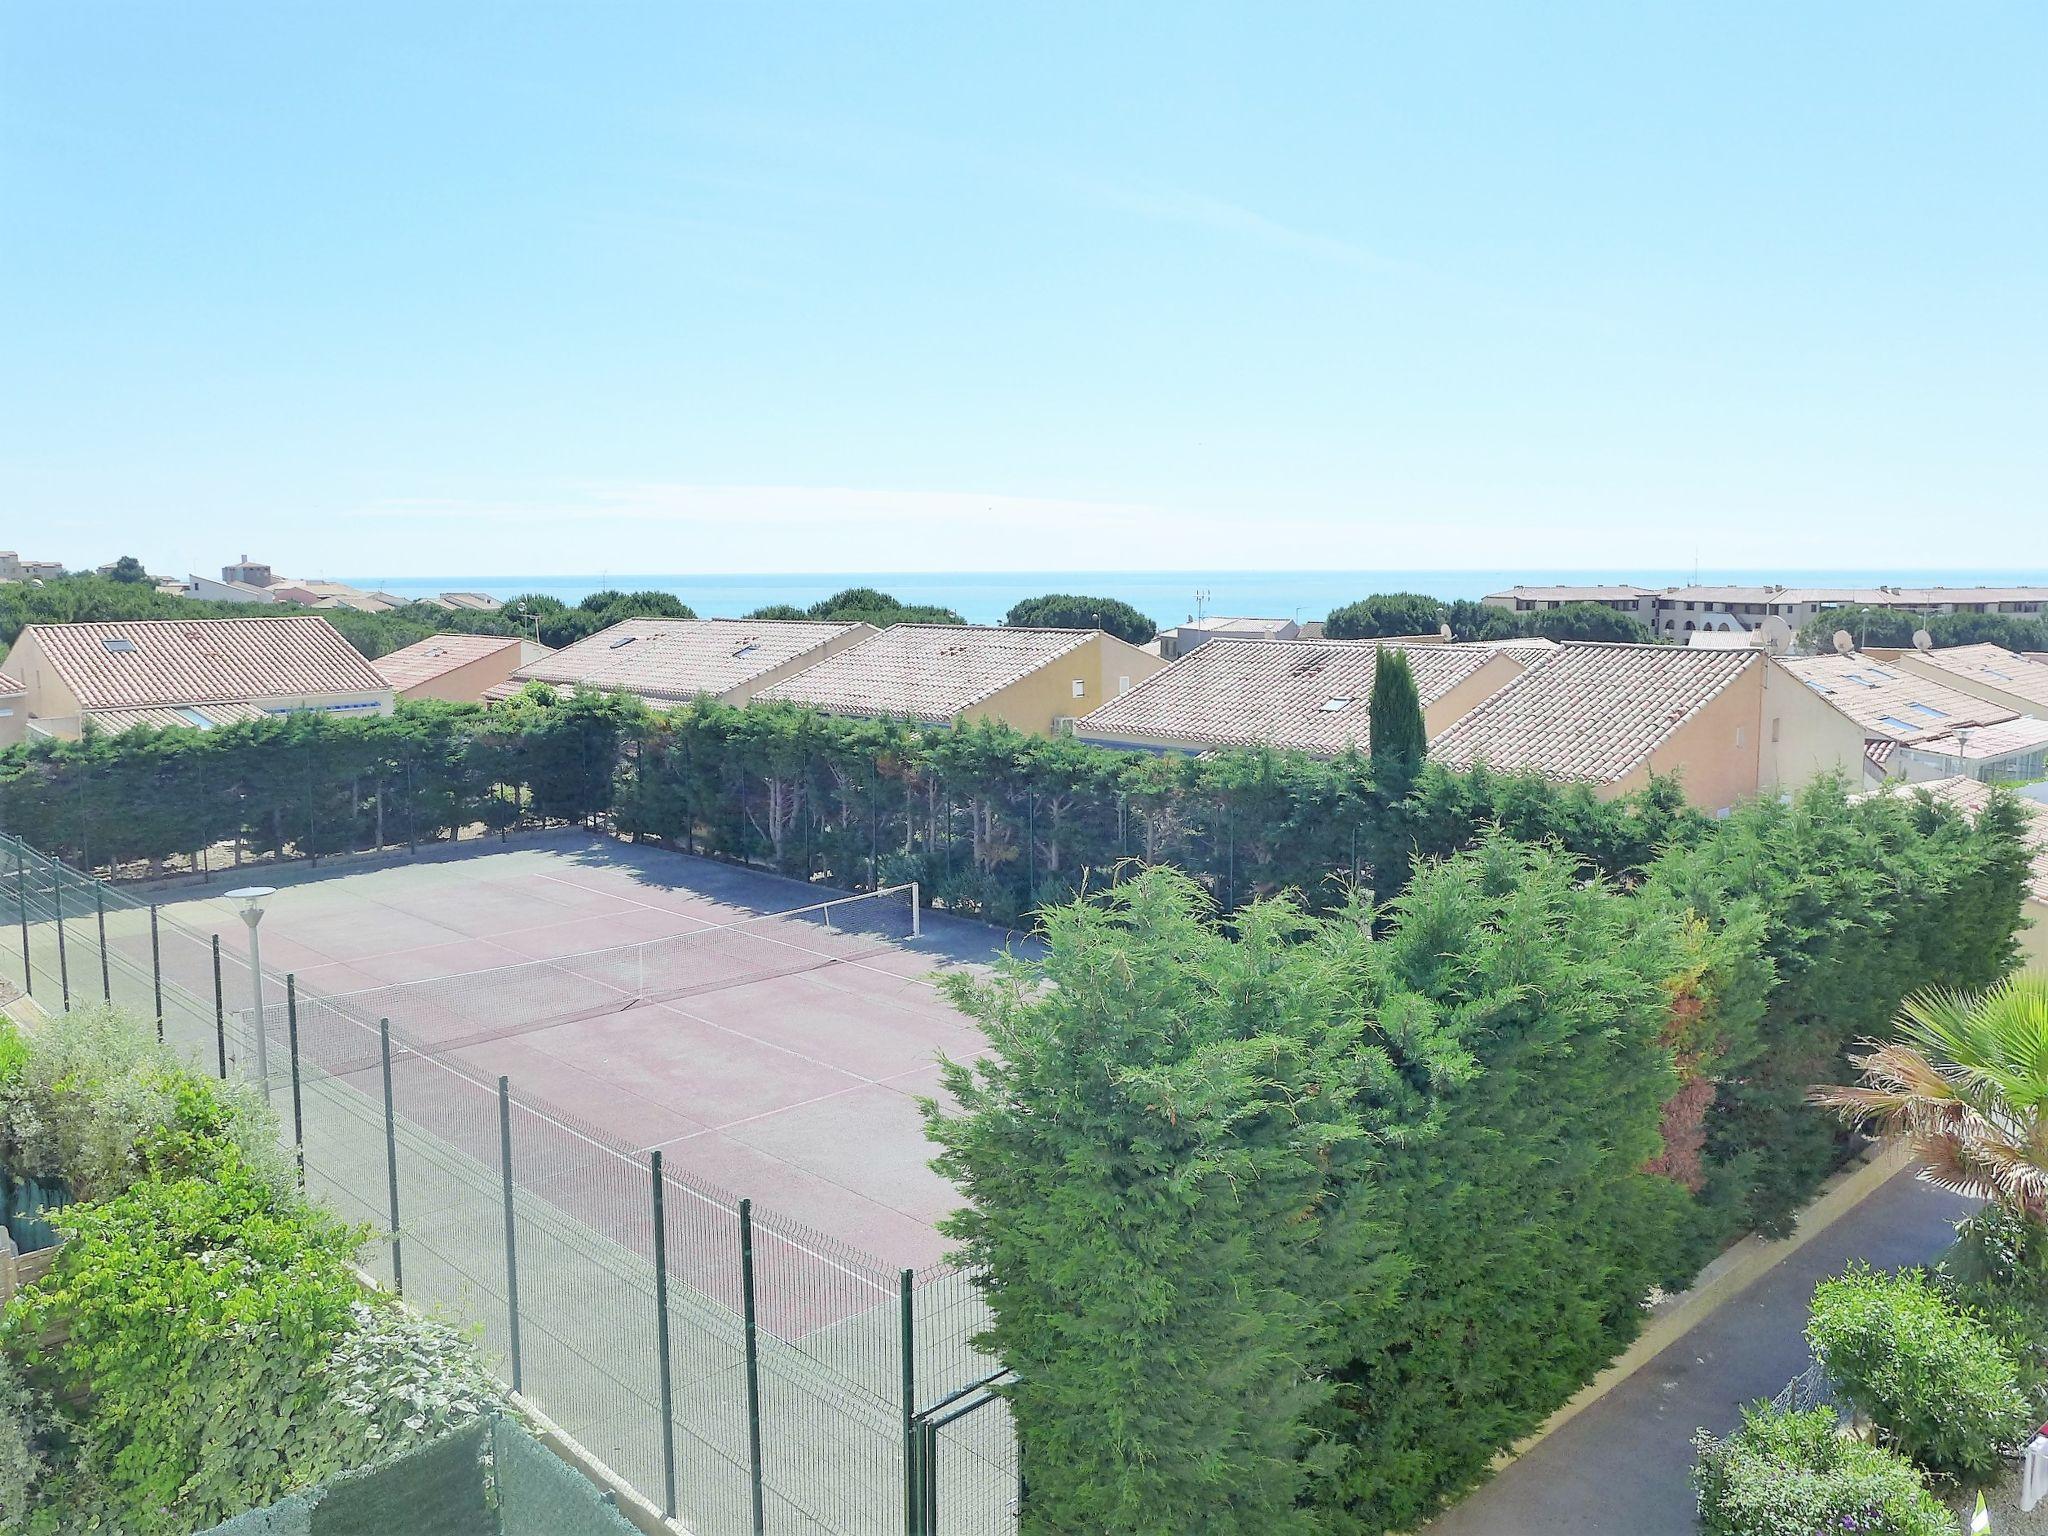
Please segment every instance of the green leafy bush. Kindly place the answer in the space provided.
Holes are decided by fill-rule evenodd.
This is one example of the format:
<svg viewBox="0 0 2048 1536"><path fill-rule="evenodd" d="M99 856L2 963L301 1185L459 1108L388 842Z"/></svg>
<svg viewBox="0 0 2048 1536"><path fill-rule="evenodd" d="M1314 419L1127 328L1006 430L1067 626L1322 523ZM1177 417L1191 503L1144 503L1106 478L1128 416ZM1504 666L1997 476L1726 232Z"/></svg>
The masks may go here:
<svg viewBox="0 0 2048 1536"><path fill-rule="evenodd" d="M229 1140L240 1149L245 1165L280 1195L295 1187L294 1167L279 1143L275 1116L252 1085L196 1079L155 1038L152 1026L112 1008L96 1007L64 1014L6 1048L11 1062L0 1074L0 1118L8 1164L19 1175L65 1179L77 1199L92 1200L121 1191L141 1172L140 1145L157 1134L205 1135Z"/></svg>
<svg viewBox="0 0 2048 1536"><path fill-rule="evenodd" d="M0 1531L14 1531L24 1528L45 1463L41 1445L48 1408L22 1378L11 1360L0 1354Z"/></svg>
<svg viewBox="0 0 2048 1536"><path fill-rule="evenodd" d="M46 1278L9 1304L0 1337L60 1399L84 1398L69 1427L77 1442L77 1476L103 1493L125 1528L139 1536L187 1532L267 1501L349 1464L324 1410L323 1366L351 1326L359 1288L349 1266L362 1234L285 1198L226 1141L207 1142L204 1171L143 1178L119 1195L66 1212L72 1234ZM175 1134L166 1139L174 1152L191 1158L201 1138ZM69 1330L61 1346L46 1350L39 1341L52 1327Z"/></svg>
<svg viewBox="0 0 2048 1536"><path fill-rule="evenodd" d="M1920 1272L1885 1275L1859 1265L1817 1287L1807 1334L1817 1358L1856 1407L1878 1426L1887 1443L1932 1475L1970 1483L1993 1476L2033 1426L2033 1414L2014 1361L1987 1324L1959 1308Z"/></svg>
<svg viewBox="0 0 2048 1536"><path fill-rule="evenodd" d="M1842 1437L1831 1409L1785 1414L1761 1406L1745 1410L1742 1426L1725 1440L1701 1432L1695 1442L1699 1457L1693 1473L1703 1536L1817 1536L1853 1532L1868 1536L1955 1536L1955 1520L1929 1491L1917 1470L1898 1454Z"/></svg>
<svg viewBox="0 0 2048 1536"><path fill-rule="evenodd" d="M435 1438L480 1416L501 1392L471 1342L444 1326L387 1301L363 1299L352 1304L350 1326L319 1371L327 1397L324 1413L347 1464L363 1463L407 1442Z"/></svg>

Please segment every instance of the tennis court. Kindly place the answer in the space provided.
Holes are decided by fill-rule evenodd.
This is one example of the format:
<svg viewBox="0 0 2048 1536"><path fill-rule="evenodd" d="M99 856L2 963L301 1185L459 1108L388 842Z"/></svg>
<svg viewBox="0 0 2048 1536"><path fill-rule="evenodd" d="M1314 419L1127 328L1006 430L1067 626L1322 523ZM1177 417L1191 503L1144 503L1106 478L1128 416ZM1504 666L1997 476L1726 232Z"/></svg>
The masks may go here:
<svg viewBox="0 0 2048 1536"><path fill-rule="evenodd" d="M915 937L908 893L822 906L835 893L771 875L587 834L558 832L391 862L250 873L280 889L266 901L261 938L265 971L295 976L303 994L342 1000L357 1017L387 1016L409 1038L641 1150L660 1148L671 1170L723 1187L895 1266L924 1267L945 1250L933 1224L958 1202L950 1186L932 1172L916 1099L939 1091L936 1057L972 1058L981 1036L925 979L939 964L991 960L1004 938L986 927L924 913ZM232 902L163 892L163 916L242 948L246 933ZM229 1007L247 1006L230 982Z"/></svg>

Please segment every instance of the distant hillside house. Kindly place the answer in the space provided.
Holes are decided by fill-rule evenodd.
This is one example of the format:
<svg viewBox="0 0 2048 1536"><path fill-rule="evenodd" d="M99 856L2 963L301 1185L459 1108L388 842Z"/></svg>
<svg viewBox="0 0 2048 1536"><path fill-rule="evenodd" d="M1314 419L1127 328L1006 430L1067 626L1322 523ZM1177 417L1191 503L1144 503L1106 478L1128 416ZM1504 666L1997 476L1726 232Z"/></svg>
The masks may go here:
<svg viewBox="0 0 2048 1536"><path fill-rule="evenodd" d="M234 581L220 581L194 574L182 585L181 596L204 601L275 605L279 600L276 592L266 586Z"/></svg>
<svg viewBox="0 0 2048 1536"><path fill-rule="evenodd" d="M519 666L539 661L551 653L533 640L516 636L440 634L374 659L371 664L400 700L427 699L468 703L479 702L490 689L508 681Z"/></svg>
<svg viewBox="0 0 2048 1536"><path fill-rule="evenodd" d="M2042 778L2048 754L2048 719L2035 719L1958 687L1935 668L1922 675L1889 658L1854 652L1785 659L1785 669L1863 726L1871 779L1933 780L1959 774L1980 780Z"/></svg>
<svg viewBox="0 0 2048 1536"><path fill-rule="evenodd" d="M267 563L253 562L244 554L238 562L222 567L221 582L233 585L243 585L257 587L268 587L275 579L272 569Z"/></svg>
<svg viewBox="0 0 2048 1536"><path fill-rule="evenodd" d="M442 592L434 599L430 600L433 604L454 611L495 612L504 606L500 601L484 593L468 591Z"/></svg>
<svg viewBox="0 0 2048 1536"><path fill-rule="evenodd" d="M743 704L764 689L877 633L869 624L808 621L634 618L623 621L516 669L508 680L486 694L492 700L511 696L532 680L563 688L586 687L603 691L623 690L658 708L670 708L704 696L732 705Z"/></svg>
<svg viewBox="0 0 2048 1536"><path fill-rule="evenodd" d="M73 739L88 725L117 732L139 724L182 725L205 730L234 719L312 709L345 717L391 713L394 696L391 686L325 620L308 616L35 625L24 628L8 654L3 670L24 682L31 733Z"/></svg>
<svg viewBox="0 0 2048 1536"><path fill-rule="evenodd" d="M1755 795L1780 793L1829 771L1843 774L1853 788L1863 782L1863 727L1760 652L1633 644L1569 643L1527 669L1430 742L1430 757L1455 770L1483 762L1501 771L1529 771L1556 781L1586 781L1605 797L1640 788L1654 775L1677 775L1690 801L1717 813Z"/></svg>
<svg viewBox="0 0 2048 1536"><path fill-rule="evenodd" d="M1295 620L1216 616L1190 620L1178 626L1162 630L1158 636L1160 655L1167 661L1175 660L1216 639L1252 640L1273 642L1294 640L1301 636L1303 627Z"/></svg>
<svg viewBox="0 0 2048 1536"><path fill-rule="evenodd" d="M1330 757L1349 750L1369 751L1369 701L1380 657L1388 650L1403 650L1415 675L1428 733L1438 734L1520 674L1539 653L1460 645L1407 646L1348 642L1288 643L1217 639L1203 645L1076 722L1075 736L1106 747L1189 752L1270 746Z"/></svg>
<svg viewBox="0 0 2048 1536"><path fill-rule="evenodd" d="M894 626L760 692L762 700L784 700L838 715L905 718L930 723L994 719L1031 734L1056 734L1109 699L1126 693L1162 668L1161 658L1098 630L905 624Z"/></svg>

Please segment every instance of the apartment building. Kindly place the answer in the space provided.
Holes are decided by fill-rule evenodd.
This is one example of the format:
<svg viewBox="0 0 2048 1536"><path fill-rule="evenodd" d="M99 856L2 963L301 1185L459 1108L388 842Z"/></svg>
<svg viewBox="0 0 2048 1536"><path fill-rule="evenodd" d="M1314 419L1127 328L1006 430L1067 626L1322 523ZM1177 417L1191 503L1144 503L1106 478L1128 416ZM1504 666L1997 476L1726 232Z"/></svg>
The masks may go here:
<svg viewBox="0 0 2048 1536"><path fill-rule="evenodd" d="M2003 613L2033 617L2048 612L2048 587L1936 587L1804 588L1770 585L1693 585L1658 589L1595 585L1520 586L1487 595L1482 602L1523 612L1589 601L1631 614L1660 637L1680 640L1701 631L1734 633L1758 628L1766 618L1776 617L1794 632L1823 612L1847 606L1870 606L1927 615L1953 613Z"/></svg>

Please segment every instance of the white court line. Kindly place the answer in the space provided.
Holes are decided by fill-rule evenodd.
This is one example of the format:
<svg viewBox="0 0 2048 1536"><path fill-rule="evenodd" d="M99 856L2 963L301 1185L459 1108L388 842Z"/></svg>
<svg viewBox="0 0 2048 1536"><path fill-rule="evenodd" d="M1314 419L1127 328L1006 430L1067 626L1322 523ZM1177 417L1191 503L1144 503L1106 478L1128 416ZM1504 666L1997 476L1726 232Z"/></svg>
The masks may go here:
<svg viewBox="0 0 2048 1536"><path fill-rule="evenodd" d="M894 1289L791 1237L776 1232L776 1238L818 1262L845 1275L883 1295L895 1295ZM634 1155L622 1153L532 1106L522 1105L528 1112L536 1114L558 1130L644 1174L646 1170ZM393 1057L395 1063L401 1054L424 1061L473 1088L487 1093L491 1090L431 1051L405 1044ZM736 1209L680 1180L666 1180L667 1185L729 1216L736 1216ZM378 1034L374 1027L343 1012L340 1016L369 1035ZM203 1006L195 994L184 992L194 1006ZM436 1134L422 1125L421 1130L432 1137ZM190 937L198 937L192 930L184 930ZM172 925L182 930L182 923Z"/></svg>
<svg viewBox="0 0 2048 1536"><path fill-rule="evenodd" d="M836 958L823 951L817 950L785 940L768 938L768 942L782 943L789 947L827 959L832 959L834 963L888 976L897 981L912 981L928 986L934 985L926 977L906 977L857 960ZM841 901L864 899L863 895L858 893L850 896L829 898L827 902L815 903L783 912L757 914L751 918L739 919L727 924L713 925L717 929L736 927L748 922L762 921L796 912L814 911L820 906L837 904ZM536 872L536 878L550 880L601 895L614 894L557 876ZM656 911L672 911L654 904L642 902L621 895L618 899ZM869 896L902 891L908 887L899 886L888 888L881 892L864 893Z"/></svg>

